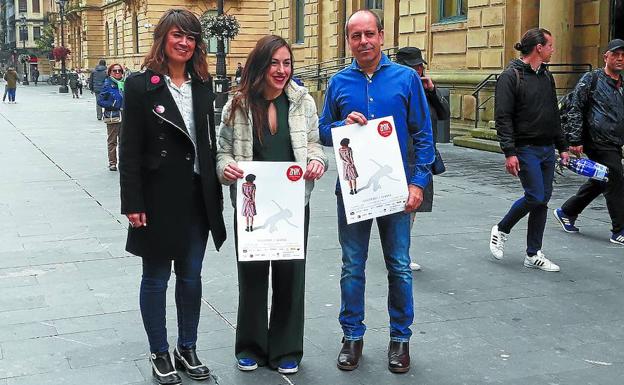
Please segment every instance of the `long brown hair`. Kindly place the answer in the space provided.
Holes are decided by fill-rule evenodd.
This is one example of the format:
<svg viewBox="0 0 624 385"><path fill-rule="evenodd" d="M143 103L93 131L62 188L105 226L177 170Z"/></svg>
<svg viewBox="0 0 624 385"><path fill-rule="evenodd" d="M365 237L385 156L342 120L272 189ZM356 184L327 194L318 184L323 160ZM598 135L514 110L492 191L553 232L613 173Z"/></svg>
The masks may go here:
<svg viewBox="0 0 624 385"><path fill-rule="evenodd" d="M246 63L241 76L240 86L238 92L234 97L232 103L231 111L227 124L233 125L235 113L239 109L247 114L251 111L253 122L259 139L262 141L262 137L265 130L268 126L268 105L264 98L263 93L265 89L265 76L271 64L272 58L275 52L282 47L287 47L291 58L291 72L288 80L286 84L290 82L293 70L293 58L292 51L288 43L282 37L274 35L268 35L258 40L254 48L247 57Z"/></svg>
<svg viewBox="0 0 624 385"><path fill-rule="evenodd" d="M195 50L191 59L187 62L186 66L188 72L202 80L206 80L210 78L208 67L206 60L206 44L202 37L201 25L197 17L187 9L181 8L172 8L165 12L155 27L153 36L154 41L150 50L144 59L142 68L147 68L155 72L163 74L168 74L168 59L165 53L165 46L168 33L172 28L176 27L183 33L194 37L196 42Z"/></svg>

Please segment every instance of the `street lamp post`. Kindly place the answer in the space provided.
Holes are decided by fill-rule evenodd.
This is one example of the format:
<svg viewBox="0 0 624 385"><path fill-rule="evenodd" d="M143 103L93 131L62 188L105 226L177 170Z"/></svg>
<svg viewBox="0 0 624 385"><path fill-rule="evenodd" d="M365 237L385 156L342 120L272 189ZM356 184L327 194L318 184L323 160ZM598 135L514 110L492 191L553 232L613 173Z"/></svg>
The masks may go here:
<svg viewBox="0 0 624 385"><path fill-rule="evenodd" d="M28 28L26 16L23 13L20 17L19 26L20 31L20 35L23 45L23 54L22 58L23 62L23 76L22 85L29 85L28 76L27 65L27 61L25 60L26 54L26 42L28 34Z"/></svg>
<svg viewBox="0 0 624 385"><path fill-rule="evenodd" d="M59 88L59 93L68 93L67 78L65 60L65 55L64 52L61 58L61 84ZM64 43L64 17L65 5L68 0L55 0L59 6L59 10L61 30L61 47L65 48Z"/></svg>
<svg viewBox="0 0 624 385"><path fill-rule="evenodd" d="M226 76L225 51L224 37L218 35L217 40L217 49L216 56L217 60L216 67L216 74L217 78L215 81L215 110L216 124L220 124L222 108L226 103L228 99L229 85L229 80ZM217 13L219 16L224 14L224 0L217 0Z"/></svg>

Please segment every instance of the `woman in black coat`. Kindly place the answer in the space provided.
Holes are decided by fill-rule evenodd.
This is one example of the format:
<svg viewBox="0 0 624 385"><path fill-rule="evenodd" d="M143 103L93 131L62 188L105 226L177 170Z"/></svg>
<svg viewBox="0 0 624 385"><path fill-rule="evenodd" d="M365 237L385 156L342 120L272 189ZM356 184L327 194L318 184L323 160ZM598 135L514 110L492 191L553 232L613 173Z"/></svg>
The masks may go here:
<svg viewBox="0 0 624 385"><path fill-rule="evenodd" d="M153 45L142 66L144 71L133 75L126 80L124 116L120 139L120 159L121 209L130 221L126 250L143 258L143 271L140 292L140 308L151 351L150 360L155 378L161 384L180 384L180 378L171 360L165 324L166 291L173 261L176 278L175 295L178 319L178 340L173 354L178 368L185 370L191 378L200 380L210 377L209 369L201 363L195 352L201 303L201 270L209 231L218 250L226 238L222 212L222 193L215 169L216 150L213 103L214 97L205 59L206 46L202 39L200 22L192 13L183 9L171 9L164 14L155 28Z"/></svg>

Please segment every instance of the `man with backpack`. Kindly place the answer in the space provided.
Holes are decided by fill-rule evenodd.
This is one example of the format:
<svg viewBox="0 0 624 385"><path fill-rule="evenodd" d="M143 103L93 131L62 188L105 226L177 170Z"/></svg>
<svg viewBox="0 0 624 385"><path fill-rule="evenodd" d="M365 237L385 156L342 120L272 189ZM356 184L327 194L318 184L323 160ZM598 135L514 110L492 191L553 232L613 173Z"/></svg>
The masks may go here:
<svg viewBox="0 0 624 385"><path fill-rule="evenodd" d="M624 183L622 163L622 147L624 143L624 94L622 73L624 69L624 39L615 39L610 42L604 55L605 67L585 74L580 80L562 108L563 127L570 146L570 151L579 155L584 152L589 159L609 167L609 178L607 183L591 179L581 186L577 193L566 201L562 207L554 210L554 216L566 232L571 233L580 232L574 224L579 214L597 197L601 194L605 196L607 208L612 222L612 233L610 241L624 246Z"/></svg>
<svg viewBox="0 0 624 385"><path fill-rule="evenodd" d="M503 259L505 242L512 228L528 213L527 248L523 266L551 272L560 271L559 266L549 260L542 251L542 243L547 215L547 204L551 196L555 165L555 147L565 163L568 159L567 146L560 124L554 80L544 63L548 63L554 51L554 40L549 30L534 28L527 31L514 48L521 52L521 58L513 60L498 78L495 91L495 123L500 144L506 158L505 166L509 174L519 177L524 189L524 196L516 201L502 220L492 227L490 239L490 251L496 259Z"/></svg>
<svg viewBox="0 0 624 385"><path fill-rule="evenodd" d="M90 92L95 93L97 100L97 95L101 92L105 81L108 76L107 73L106 61L103 59L101 59L98 64L91 73L89 81ZM98 120L102 120L102 107L96 103L96 111Z"/></svg>

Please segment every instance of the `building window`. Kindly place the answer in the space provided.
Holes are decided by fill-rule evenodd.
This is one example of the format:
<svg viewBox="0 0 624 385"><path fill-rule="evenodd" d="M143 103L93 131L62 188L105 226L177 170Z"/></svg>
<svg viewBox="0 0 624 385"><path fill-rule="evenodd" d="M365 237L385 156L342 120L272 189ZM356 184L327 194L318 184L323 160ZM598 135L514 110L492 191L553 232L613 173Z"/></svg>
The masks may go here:
<svg viewBox="0 0 624 385"><path fill-rule="evenodd" d="M19 0L18 8L19 12L27 12L27 0Z"/></svg>
<svg viewBox="0 0 624 385"><path fill-rule="evenodd" d="M20 26L20 40L23 41L28 41L28 28L21 28Z"/></svg>
<svg viewBox="0 0 624 385"><path fill-rule="evenodd" d="M117 56L119 52L118 49L118 31L117 22L115 19L113 26L113 51L115 56Z"/></svg>
<svg viewBox="0 0 624 385"><path fill-rule="evenodd" d="M139 29L138 18L136 14L134 14L133 19L133 35L134 53L137 54L139 53Z"/></svg>
<svg viewBox="0 0 624 385"><path fill-rule="evenodd" d="M34 27L33 28L33 39L36 40L41 38L41 27L36 26Z"/></svg>
<svg viewBox="0 0 624 385"><path fill-rule="evenodd" d="M440 21L452 21L466 19L467 15L467 0L439 0L439 9Z"/></svg>
<svg viewBox="0 0 624 385"><path fill-rule="evenodd" d="M295 42L299 44L304 43L305 19L305 0L295 0Z"/></svg>
<svg viewBox="0 0 624 385"><path fill-rule="evenodd" d="M32 12L35 13L39 13L41 12L40 7L40 0L32 0Z"/></svg>
<svg viewBox="0 0 624 385"><path fill-rule="evenodd" d="M383 10L383 0L366 0L366 8L369 9L374 9Z"/></svg>
<svg viewBox="0 0 624 385"><path fill-rule="evenodd" d="M213 54L217 53L217 39L216 37L212 37L206 42L207 46L207 52ZM224 49L225 53L229 53L229 40L225 39L224 42ZM215 10L210 10L212 11L206 11L211 15L217 15L217 11Z"/></svg>
<svg viewBox="0 0 624 385"><path fill-rule="evenodd" d="M109 25L107 21L105 24L105 52L106 56L109 56L110 54L110 34Z"/></svg>

